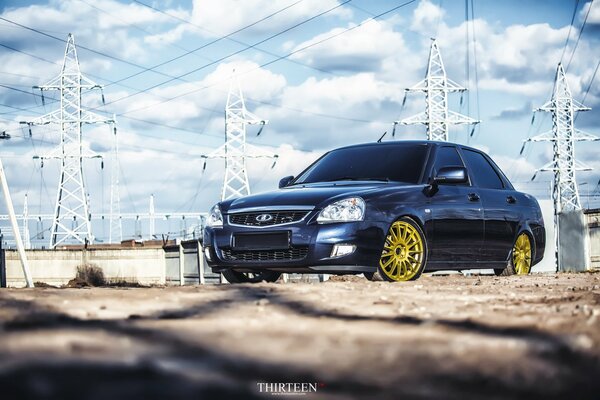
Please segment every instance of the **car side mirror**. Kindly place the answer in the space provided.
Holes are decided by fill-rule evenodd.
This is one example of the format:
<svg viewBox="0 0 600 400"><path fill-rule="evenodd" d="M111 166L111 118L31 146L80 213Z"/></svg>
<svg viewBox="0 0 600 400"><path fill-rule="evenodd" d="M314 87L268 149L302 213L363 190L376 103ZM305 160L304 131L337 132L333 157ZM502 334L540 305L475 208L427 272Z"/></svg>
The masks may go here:
<svg viewBox="0 0 600 400"><path fill-rule="evenodd" d="M283 178L279 181L279 188L282 188L287 186L294 178L294 176L287 176Z"/></svg>
<svg viewBox="0 0 600 400"><path fill-rule="evenodd" d="M467 183L468 179L467 171L465 167L455 166L450 166L448 167L444 167L439 170L433 179L433 184L454 184Z"/></svg>

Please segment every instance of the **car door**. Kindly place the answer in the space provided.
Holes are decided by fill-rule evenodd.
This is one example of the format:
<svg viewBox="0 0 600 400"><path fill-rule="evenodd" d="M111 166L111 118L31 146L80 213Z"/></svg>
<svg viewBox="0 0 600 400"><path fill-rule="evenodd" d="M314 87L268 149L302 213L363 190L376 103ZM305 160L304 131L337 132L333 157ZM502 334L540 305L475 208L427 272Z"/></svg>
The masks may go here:
<svg viewBox="0 0 600 400"><path fill-rule="evenodd" d="M484 227L483 214L480 197L476 190L469 182L461 184L439 184L437 192L430 197L430 209L433 227L430 242L429 261L435 269L435 263L460 263L471 262L474 256L480 252L483 242ZM436 148L435 160L431 169L431 177L435 175L440 168L452 166L465 166L455 146L446 146L442 145Z"/></svg>
<svg viewBox="0 0 600 400"><path fill-rule="evenodd" d="M500 173L484 154L470 149L462 148L462 155L472 175L473 180L480 196L483 207L484 221L484 239L483 250L481 254L482 260L493 262L501 262L506 260L512 248L517 232L520 216L520 207L517 194L507 181L502 178Z"/></svg>

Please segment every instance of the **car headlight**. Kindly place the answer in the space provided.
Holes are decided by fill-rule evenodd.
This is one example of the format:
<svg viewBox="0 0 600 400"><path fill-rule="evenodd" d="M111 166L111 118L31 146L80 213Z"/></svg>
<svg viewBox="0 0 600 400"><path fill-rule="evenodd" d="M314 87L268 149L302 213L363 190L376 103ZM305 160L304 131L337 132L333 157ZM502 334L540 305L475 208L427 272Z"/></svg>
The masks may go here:
<svg viewBox="0 0 600 400"><path fill-rule="evenodd" d="M365 206L364 200L359 197L354 197L338 201L337 201L325 207L320 213L317 218L317 223L347 222L350 221L358 221L363 220L364 216Z"/></svg>
<svg viewBox="0 0 600 400"><path fill-rule="evenodd" d="M210 211L207 219L206 224L209 227L222 227L223 225L223 219L221 211L218 205L217 203L217 205L213 206Z"/></svg>

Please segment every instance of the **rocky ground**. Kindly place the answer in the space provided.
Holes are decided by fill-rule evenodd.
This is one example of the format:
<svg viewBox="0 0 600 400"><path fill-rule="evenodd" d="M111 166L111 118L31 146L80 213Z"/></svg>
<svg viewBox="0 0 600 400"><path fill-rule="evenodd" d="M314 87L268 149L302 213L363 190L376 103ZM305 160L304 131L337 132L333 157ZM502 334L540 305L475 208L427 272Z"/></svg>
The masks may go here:
<svg viewBox="0 0 600 400"><path fill-rule="evenodd" d="M447 398L454 399L561 398L579 399L600 397L600 274L562 274L515 277L470 276L425 276L415 282L394 284L371 282L354 277L319 283L289 283L152 288L0 289L0 399L50 398L55 399L175 399L271 398L263 383L311 383L309 393L285 396L309 399L364 399Z"/></svg>

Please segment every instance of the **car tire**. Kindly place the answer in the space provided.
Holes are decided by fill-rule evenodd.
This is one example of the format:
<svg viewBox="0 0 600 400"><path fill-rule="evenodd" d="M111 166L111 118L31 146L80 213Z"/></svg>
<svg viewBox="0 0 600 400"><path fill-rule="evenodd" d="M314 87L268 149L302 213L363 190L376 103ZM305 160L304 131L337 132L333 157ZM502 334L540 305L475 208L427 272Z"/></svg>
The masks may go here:
<svg viewBox="0 0 600 400"><path fill-rule="evenodd" d="M253 273L249 273L239 272L234 270L228 269L230 270L224 270L222 273L229 283L256 283L264 281L267 282L274 282L278 280L281 275L281 272L269 271L262 271Z"/></svg>
<svg viewBox="0 0 600 400"><path fill-rule="evenodd" d="M526 275L530 273L533 253L533 247L530 236L525 232L521 232L517 237L509 256L509 260L506 267L503 269L494 269L495 276Z"/></svg>
<svg viewBox="0 0 600 400"><path fill-rule="evenodd" d="M377 275L383 280L391 282L400 281L409 281L418 279L425 268L427 261L428 248L426 238L420 226L412 219L408 217L402 217L393 223L390 227L386 236L378 266L373 278Z"/></svg>
<svg viewBox="0 0 600 400"><path fill-rule="evenodd" d="M363 273L364 276L367 280L372 281L382 281L384 280L381 276L378 271L374 271L376 272L367 272Z"/></svg>

